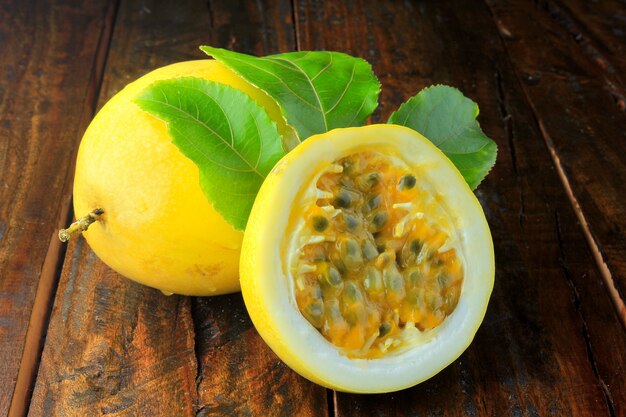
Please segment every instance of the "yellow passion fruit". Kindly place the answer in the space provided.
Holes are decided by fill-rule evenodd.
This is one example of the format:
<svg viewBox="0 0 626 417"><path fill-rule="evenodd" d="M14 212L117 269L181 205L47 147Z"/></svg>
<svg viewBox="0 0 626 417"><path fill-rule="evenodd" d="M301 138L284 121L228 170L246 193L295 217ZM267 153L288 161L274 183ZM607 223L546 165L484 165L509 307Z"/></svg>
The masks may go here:
<svg viewBox="0 0 626 417"><path fill-rule="evenodd" d="M392 125L374 125L366 127L339 129L309 138L281 160L266 179L253 207L243 243L240 272L243 296L250 315L261 336L283 361L302 375L319 384L342 391L367 393L394 391L417 384L438 372L459 356L470 343L484 315L493 285L494 265L492 242L486 220L478 201L454 165L429 141L411 129Z"/></svg>

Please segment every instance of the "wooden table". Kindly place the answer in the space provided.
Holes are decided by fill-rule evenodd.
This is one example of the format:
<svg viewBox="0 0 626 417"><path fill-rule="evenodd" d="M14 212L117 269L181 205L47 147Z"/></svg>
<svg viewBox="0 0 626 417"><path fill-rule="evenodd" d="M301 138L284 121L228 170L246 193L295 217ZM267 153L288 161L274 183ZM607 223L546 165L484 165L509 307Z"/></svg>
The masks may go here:
<svg viewBox="0 0 626 417"><path fill-rule="evenodd" d="M619 0L333 1L297 0L263 1L71 1L3 0L0 11L0 416L210 416L214 415L275 416L626 416L626 105L626 4ZM349 395L328 390L304 380L284 365L259 338L246 313L240 294L210 298L170 297L122 278L99 261L80 237L65 247L56 239L56 230L70 221L73 163L80 138L96 109L128 82L154 68L177 61L203 58L201 43L260 55L286 51L324 49L344 51L370 60L383 85L381 105L372 121L383 121L402 102L428 84L443 83L456 86L481 105L480 125L499 144L498 164L477 192L491 226L497 258L496 284L487 315L472 345L461 357L434 378L414 388L388 395Z"/></svg>

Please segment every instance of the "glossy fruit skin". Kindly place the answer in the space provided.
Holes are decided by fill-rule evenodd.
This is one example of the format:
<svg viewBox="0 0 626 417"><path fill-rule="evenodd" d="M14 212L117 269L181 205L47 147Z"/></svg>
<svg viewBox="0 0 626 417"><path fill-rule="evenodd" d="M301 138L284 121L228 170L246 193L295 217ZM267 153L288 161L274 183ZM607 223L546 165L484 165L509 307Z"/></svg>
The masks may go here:
<svg viewBox="0 0 626 417"><path fill-rule="evenodd" d="M214 60L200 60L179 63L160 68L131 83L113 97L98 113L86 131L79 148L74 183L74 210L77 217L83 216L98 207L105 210L101 220L92 224L83 235L97 256L114 270L131 279L166 292L190 295L213 295L239 291L238 269L242 232L233 229L207 201L200 188L198 168L172 144L164 123L142 110L132 101L141 90L157 80L186 76L198 77L230 85L245 92L262 105L282 130L286 128L277 106L269 97Z"/></svg>
<svg viewBox="0 0 626 417"><path fill-rule="evenodd" d="M242 247L240 274L243 297L253 323L264 340L285 363L301 375L316 383L340 391L359 393L378 393L395 391L415 385L433 376L454 361L470 344L484 316L493 286L495 269L493 245L488 225L478 201L458 171L439 149L418 133L405 127L390 125L373 125L364 127L341 129L310 137L280 161L266 179L257 197L249 219ZM452 217L465 254L465 272L463 288L456 310L441 324L436 337L395 355L378 359L350 359L343 355L306 321L296 306L285 254L290 244L288 229L298 208L297 198L303 193L303 184L328 168L332 161L362 149L383 151L403 158L411 165L423 166L426 179L435 189Z"/></svg>

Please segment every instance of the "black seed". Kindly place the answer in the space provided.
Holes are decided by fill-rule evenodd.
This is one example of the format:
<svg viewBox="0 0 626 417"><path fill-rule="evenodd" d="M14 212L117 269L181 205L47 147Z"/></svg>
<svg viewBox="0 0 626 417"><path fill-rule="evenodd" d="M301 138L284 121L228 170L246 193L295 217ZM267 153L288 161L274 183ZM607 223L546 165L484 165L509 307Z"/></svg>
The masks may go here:
<svg viewBox="0 0 626 417"><path fill-rule="evenodd" d="M335 198L335 202L336 206L344 208L346 208L350 206L351 200L349 194L346 193L342 191L338 194L337 194Z"/></svg>
<svg viewBox="0 0 626 417"><path fill-rule="evenodd" d="M360 247L356 240L350 238L341 241L339 245L340 255L342 260L344 264L348 269L353 270L357 269L361 266L363 261Z"/></svg>
<svg viewBox="0 0 626 417"><path fill-rule="evenodd" d="M418 255L420 252L422 248L423 244L419 239L413 239L415 240L411 241L409 248L411 252L415 255Z"/></svg>
<svg viewBox="0 0 626 417"><path fill-rule="evenodd" d="M323 326L324 322L323 320L324 306L323 302L320 299L308 305L304 310L303 313L306 319L315 327L319 329Z"/></svg>
<svg viewBox="0 0 626 417"><path fill-rule="evenodd" d="M439 285L439 287L443 289L444 288L448 286L450 281L450 275L444 272L441 273L437 275L437 281Z"/></svg>
<svg viewBox="0 0 626 417"><path fill-rule="evenodd" d="M377 247L377 251L380 253L383 253L386 249L386 244L384 243L380 243L375 247Z"/></svg>
<svg viewBox="0 0 626 417"><path fill-rule="evenodd" d="M384 226L388 219L388 215L387 212L383 211L378 211L373 217L372 222L373 227L374 226L375 230L378 230Z"/></svg>
<svg viewBox="0 0 626 417"><path fill-rule="evenodd" d="M313 217L312 222L314 229L319 232L324 232L328 227L329 223L327 218L323 216L317 216Z"/></svg>
<svg viewBox="0 0 626 417"><path fill-rule="evenodd" d="M416 270L409 273L409 280L411 284L412 285L417 287L420 283L421 282L423 277L423 273L420 270Z"/></svg>
<svg viewBox="0 0 626 417"><path fill-rule="evenodd" d="M371 173L367 174L364 174L357 177L355 181L361 190L366 191L376 186L380 181L380 174L376 173Z"/></svg>
<svg viewBox="0 0 626 417"><path fill-rule="evenodd" d="M407 174L400 179L398 186L400 190L411 189L416 185L416 177L410 174Z"/></svg>
<svg viewBox="0 0 626 417"><path fill-rule="evenodd" d="M345 213L343 216L344 221L348 230L353 231L357 229L359 227L360 223L360 219L357 217L351 214Z"/></svg>
<svg viewBox="0 0 626 417"><path fill-rule="evenodd" d="M391 326L390 324L385 322L386 323L382 323L379 328L379 337L382 337L386 335L390 332L391 328Z"/></svg>
<svg viewBox="0 0 626 417"><path fill-rule="evenodd" d="M374 267L369 266L366 272L366 276L363 283L365 287L368 291L378 292L382 289L383 285L381 272L374 268Z"/></svg>
<svg viewBox="0 0 626 417"><path fill-rule="evenodd" d="M374 245L370 240L367 239L363 241L362 247L362 251L364 256L368 261L374 259L378 254L377 248Z"/></svg>
<svg viewBox="0 0 626 417"><path fill-rule="evenodd" d="M344 293L344 299L348 304L352 304L363 301L363 296L357 284L351 281L347 281L345 285L343 295Z"/></svg>
<svg viewBox="0 0 626 417"><path fill-rule="evenodd" d="M380 205L382 201L382 197L379 195L377 195L370 198L367 203L367 208L368 206L369 210L373 210L377 209Z"/></svg>
<svg viewBox="0 0 626 417"><path fill-rule="evenodd" d="M359 194L353 191L344 188L339 191L336 195L334 201L336 206L342 208L348 208L359 200Z"/></svg>
<svg viewBox="0 0 626 417"><path fill-rule="evenodd" d="M368 181L371 186L373 186L377 185L380 181L381 176L377 173L370 173L368 177Z"/></svg>
<svg viewBox="0 0 626 417"><path fill-rule="evenodd" d="M392 263L383 269L383 278L386 291L388 292L396 293L400 298L404 298L405 294L404 279L398 270L395 264Z"/></svg>
<svg viewBox="0 0 626 417"><path fill-rule="evenodd" d="M342 285L342 277L338 270L334 266L334 265L330 263L325 265L319 266L321 271L318 277L320 283L324 286L329 287L328 286L336 288Z"/></svg>
<svg viewBox="0 0 626 417"><path fill-rule="evenodd" d="M342 279L340 274L336 268L330 267L328 271L328 282L333 286L338 286L342 283Z"/></svg>
<svg viewBox="0 0 626 417"><path fill-rule="evenodd" d="M342 274L346 272L346 267L341 257L340 251L338 250L332 250L329 255L329 257L332 263L337 270Z"/></svg>

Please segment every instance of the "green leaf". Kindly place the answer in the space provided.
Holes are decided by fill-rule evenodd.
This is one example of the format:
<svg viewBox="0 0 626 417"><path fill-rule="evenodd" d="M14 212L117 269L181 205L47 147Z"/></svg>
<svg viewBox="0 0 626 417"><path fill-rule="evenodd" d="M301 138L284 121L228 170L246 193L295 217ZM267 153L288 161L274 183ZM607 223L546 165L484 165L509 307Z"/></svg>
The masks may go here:
<svg viewBox="0 0 626 417"><path fill-rule="evenodd" d="M268 93L279 105L288 123L296 129L301 141L314 134L323 133L334 128L362 125L376 108L380 85L367 61L338 52L318 51L304 51L257 57L202 45L202 50L231 69L252 84Z"/></svg>
<svg viewBox="0 0 626 417"><path fill-rule="evenodd" d="M426 88L403 104L390 116L388 123L406 126L415 130L427 138L443 151L446 155L455 165L472 189L476 188L495 164L497 149L495 142L486 136L482 131L476 119L479 112L477 104L463 95L457 88L441 85L437 85Z"/></svg>
<svg viewBox="0 0 626 417"><path fill-rule="evenodd" d="M135 101L142 109L167 123L168 131L174 144L199 167L201 188L211 204L224 218L238 230L244 230L253 202L264 179L275 164L284 154L276 125L263 108L247 95L229 86L193 77L185 77L155 82L139 94Z"/></svg>

